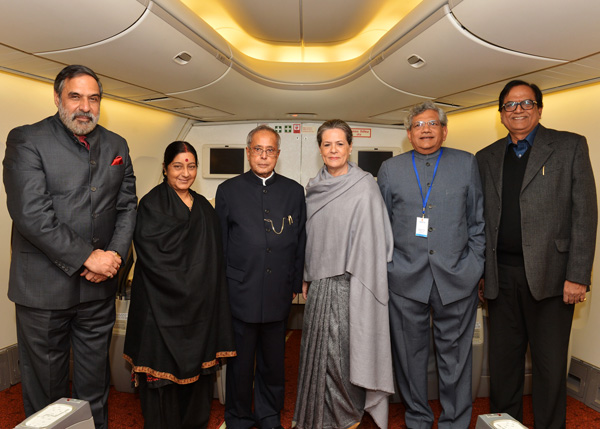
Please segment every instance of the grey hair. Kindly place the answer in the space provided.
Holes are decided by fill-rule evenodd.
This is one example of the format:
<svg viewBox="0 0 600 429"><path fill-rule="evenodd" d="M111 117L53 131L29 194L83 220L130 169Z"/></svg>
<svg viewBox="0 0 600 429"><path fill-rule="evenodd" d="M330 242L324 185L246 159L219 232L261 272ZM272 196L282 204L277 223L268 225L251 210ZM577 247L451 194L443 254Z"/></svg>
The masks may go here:
<svg viewBox="0 0 600 429"><path fill-rule="evenodd" d="M436 106L433 102L428 100L420 104L415 105L410 109L405 121L405 126L407 130L410 130L412 126L412 121L414 117L423 113L428 110L437 111L440 123L443 127L447 127L448 120L446 114L443 109Z"/></svg>
<svg viewBox="0 0 600 429"><path fill-rule="evenodd" d="M62 99L62 91L65 85L65 81L76 77L82 75L88 75L92 77L96 82L98 86L100 98L102 98L103 94L103 88L100 80L93 70L85 66L81 65L69 65L62 69L59 73L55 79L54 84L54 90L58 95L59 99Z"/></svg>
<svg viewBox="0 0 600 429"><path fill-rule="evenodd" d="M248 133L246 141L247 147L251 146L252 139L255 134L260 131L267 131L272 133L275 135L277 142L277 148L280 149L281 139L279 133L269 126L265 124L261 124L252 130Z"/></svg>

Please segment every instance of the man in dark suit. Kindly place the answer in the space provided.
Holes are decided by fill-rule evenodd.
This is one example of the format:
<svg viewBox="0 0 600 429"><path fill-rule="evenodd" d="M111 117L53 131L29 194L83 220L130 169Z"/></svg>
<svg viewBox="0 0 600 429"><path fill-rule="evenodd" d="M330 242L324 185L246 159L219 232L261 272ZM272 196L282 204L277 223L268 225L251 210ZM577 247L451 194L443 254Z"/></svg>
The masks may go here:
<svg viewBox="0 0 600 429"><path fill-rule="evenodd" d="M280 427L280 412L284 403L284 364L285 328L293 297L301 291L306 237L305 232L306 211L304 189L296 182L278 174L274 170L280 151L280 135L267 125L260 125L247 135L247 155L251 171L226 181L218 187L216 197L216 210L221 221L227 265L226 269L236 345L237 357L227 360L225 420L229 429L268 428ZM254 412L252 412L253 382L254 386Z"/></svg>
<svg viewBox="0 0 600 429"><path fill-rule="evenodd" d="M488 299L489 323L490 408L492 412L505 412L522 421L522 400L526 348L530 346L532 362L533 408L536 428L564 428L566 416L566 380L567 354L574 304L584 301L590 283L595 248L597 221L597 205L595 183L585 137L576 134L548 129L539 124L543 107L541 91L536 85L517 80L508 83L500 94L499 107L502 122L509 131L508 136L479 151L477 157L485 194L486 260L484 297Z"/></svg>
<svg viewBox="0 0 600 429"><path fill-rule="evenodd" d="M135 179L126 140L98 125L102 89L98 77L87 67L74 65L65 67L58 75L54 83L54 99L59 113L35 124L18 127L10 132L7 139L3 173L9 213L13 221L12 240L12 254L8 296L16 305L17 333L25 412L29 416L61 397L70 397L69 382L69 354L72 347L74 357L72 396L90 402L96 428L107 428L107 404L110 376L108 355L115 315L114 298L117 286L117 271L131 243L136 213Z"/></svg>

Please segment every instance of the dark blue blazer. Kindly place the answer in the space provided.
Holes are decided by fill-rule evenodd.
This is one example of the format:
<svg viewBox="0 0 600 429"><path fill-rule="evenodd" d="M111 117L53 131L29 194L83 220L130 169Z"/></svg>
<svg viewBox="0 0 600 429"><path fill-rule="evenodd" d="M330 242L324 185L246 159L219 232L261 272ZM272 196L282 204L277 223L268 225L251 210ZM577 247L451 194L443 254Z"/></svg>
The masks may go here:
<svg viewBox="0 0 600 429"><path fill-rule="evenodd" d="M306 211L304 188L297 182L275 173L263 187L262 180L250 171L226 181L218 187L216 195L216 210L222 226L229 294L233 317L248 323L265 323L285 320L288 316L293 294L301 291L306 237L305 231Z"/></svg>

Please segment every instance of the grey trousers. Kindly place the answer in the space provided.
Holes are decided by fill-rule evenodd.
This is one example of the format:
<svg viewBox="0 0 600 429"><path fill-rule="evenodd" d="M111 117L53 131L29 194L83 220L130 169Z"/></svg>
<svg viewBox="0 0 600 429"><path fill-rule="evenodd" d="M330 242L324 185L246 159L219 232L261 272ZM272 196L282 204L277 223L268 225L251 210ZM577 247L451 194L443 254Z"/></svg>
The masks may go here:
<svg viewBox="0 0 600 429"><path fill-rule="evenodd" d="M438 428L468 428L470 423L472 407L472 343L477 307L477 289L473 286L473 292L469 297L443 306L436 284L434 283L428 303L422 303L408 299L391 292L389 304L393 360L396 380L406 408L405 419L407 427L412 429L431 428L434 421L434 416L427 399L427 370L430 342L430 321L432 316L439 381L439 396L443 410L438 422Z"/></svg>
<svg viewBox="0 0 600 429"><path fill-rule="evenodd" d="M83 303L65 310L45 310L16 305L17 334L24 406L26 415L30 416L61 397L71 397L89 401L96 428L108 428L108 399L110 379L109 350L115 318L115 303L112 297L107 299ZM71 346L73 350L73 373L72 394L69 388L69 371Z"/></svg>

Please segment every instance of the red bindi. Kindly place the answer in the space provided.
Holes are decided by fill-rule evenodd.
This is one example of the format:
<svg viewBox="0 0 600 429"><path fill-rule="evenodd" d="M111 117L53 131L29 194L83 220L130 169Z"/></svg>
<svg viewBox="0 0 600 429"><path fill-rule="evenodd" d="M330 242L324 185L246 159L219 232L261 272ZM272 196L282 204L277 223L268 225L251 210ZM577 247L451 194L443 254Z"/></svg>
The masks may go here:
<svg viewBox="0 0 600 429"><path fill-rule="evenodd" d="M186 162L188 162L188 159L185 159Z"/></svg>

